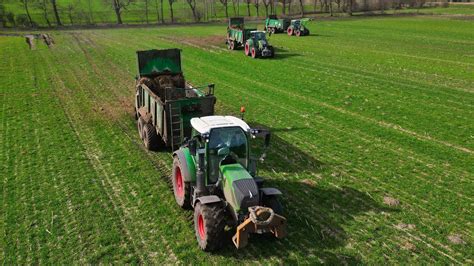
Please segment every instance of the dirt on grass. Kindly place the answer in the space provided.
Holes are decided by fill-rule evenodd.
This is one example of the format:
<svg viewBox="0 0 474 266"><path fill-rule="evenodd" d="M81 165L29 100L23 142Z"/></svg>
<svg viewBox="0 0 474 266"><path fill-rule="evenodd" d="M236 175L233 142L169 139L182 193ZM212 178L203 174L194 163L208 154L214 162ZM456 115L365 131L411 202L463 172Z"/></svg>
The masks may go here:
<svg viewBox="0 0 474 266"><path fill-rule="evenodd" d="M452 234L447 237L450 242L457 245L464 244L465 244L467 243L463 240L461 235L457 234Z"/></svg>
<svg viewBox="0 0 474 266"><path fill-rule="evenodd" d="M391 207L395 207L400 205L400 201L399 200L392 197L386 196L385 196L383 200L384 203Z"/></svg>

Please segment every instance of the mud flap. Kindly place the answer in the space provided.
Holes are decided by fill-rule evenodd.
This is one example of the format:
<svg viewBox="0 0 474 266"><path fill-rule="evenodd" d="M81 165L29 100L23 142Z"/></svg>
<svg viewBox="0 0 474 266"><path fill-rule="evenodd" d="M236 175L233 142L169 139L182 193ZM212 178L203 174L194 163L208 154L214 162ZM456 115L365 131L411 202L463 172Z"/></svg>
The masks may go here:
<svg viewBox="0 0 474 266"><path fill-rule="evenodd" d="M249 234L254 233L260 234L267 233L272 233L275 237L280 239L286 237L287 234L286 229L287 222L285 217L279 215L273 212L273 210L269 208L257 206L258 207L250 207L249 210L250 216L242 223L237 227L236 234L232 238L232 240L237 249L245 247L248 243Z"/></svg>

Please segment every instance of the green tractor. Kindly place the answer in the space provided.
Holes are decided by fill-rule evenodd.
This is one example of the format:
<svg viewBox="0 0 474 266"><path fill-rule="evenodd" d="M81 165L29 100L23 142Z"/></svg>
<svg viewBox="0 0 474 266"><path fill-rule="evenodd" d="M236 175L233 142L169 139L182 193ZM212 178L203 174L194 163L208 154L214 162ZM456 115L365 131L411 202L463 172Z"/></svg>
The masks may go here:
<svg viewBox="0 0 474 266"><path fill-rule="evenodd" d="M251 31L250 34L250 38L248 38L245 44L244 51L244 52L246 56L251 56L252 58L263 57L274 57L275 54L273 46L270 45L267 40L265 31Z"/></svg>
<svg viewBox="0 0 474 266"><path fill-rule="evenodd" d="M229 50L235 50L244 47L245 54L253 58L264 57L274 57L274 51L273 47L269 44L266 38L264 31L257 31L257 29L246 29L244 25L244 19L240 17L235 18L229 18L229 24L227 30L226 44Z"/></svg>
<svg viewBox="0 0 474 266"><path fill-rule="evenodd" d="M290 36L295 35L298 37L302 36L306 36L310 34L310 32L306 25L309 21L311 19L306 18L305 19L293 20L291 20L291 24L290 25L287 29L287 34Z"/></svg>
<svg viewBox="0 0 474 266"><path fill-rule="evenodd" d="M223 246L225 238L231 230L235 229L235 233L232 238L234 245L239 249L247 245L250 233L271 233L278 238L286 237L286 219L282 215L282 206L277 198L282 193L276 188L263 187L263 181L257 174L257 160L263 160L270 141L270 132L260 129L252 129L241 119L231 116L207 116L191 119L192 131L191 137L177 150L173 154L172 182L175 199L179 206L186 209L194 208L194 223L195 233L199 247L203 250L208 251L215 250ZM258 158L252 158L250 148L251 140L257 138L264 138L264 146L262 155Z"/></svg>

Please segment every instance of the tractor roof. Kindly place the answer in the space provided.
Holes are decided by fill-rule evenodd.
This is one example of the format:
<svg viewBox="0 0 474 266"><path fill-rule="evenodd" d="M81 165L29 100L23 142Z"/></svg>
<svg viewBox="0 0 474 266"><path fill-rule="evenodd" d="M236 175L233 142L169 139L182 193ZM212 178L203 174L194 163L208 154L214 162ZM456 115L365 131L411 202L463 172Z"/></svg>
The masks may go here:
<svg viewBox="0 0 474 266"><path fill-rule="evenodd" d="M245 132L249 132L250 128L247 123L240 119L236 117L230 116L207 116L199 118L192 118L190 122L191 122L192 127L202 134L206 133L210 133L211 129L217 128L228 127L238 127L242 128Z"/></svg>
<svg viewBox="0 0 474 266"><path fill-rule="evenodd" d="M253 33L257 33L262 32L260 33L265 33L265 31L258 30L254 30L250 32Z"/></svg>

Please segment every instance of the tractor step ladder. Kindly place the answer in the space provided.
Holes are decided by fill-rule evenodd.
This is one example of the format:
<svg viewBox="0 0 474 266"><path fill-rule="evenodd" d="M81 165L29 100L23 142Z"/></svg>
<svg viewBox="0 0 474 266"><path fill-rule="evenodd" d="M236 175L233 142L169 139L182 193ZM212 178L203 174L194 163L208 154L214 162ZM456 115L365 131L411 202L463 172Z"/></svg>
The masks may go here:
<svg viewBox="0 0 474 266"><path fill-rule="evenodd" d="M173 151L177 150L180 146L182 142L183 130L182 120L181 107L179 103L174 103L176 104L170 104L170 125L171 131L170 129L171 135L171 147Z"/></svg>

